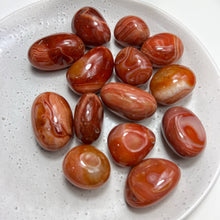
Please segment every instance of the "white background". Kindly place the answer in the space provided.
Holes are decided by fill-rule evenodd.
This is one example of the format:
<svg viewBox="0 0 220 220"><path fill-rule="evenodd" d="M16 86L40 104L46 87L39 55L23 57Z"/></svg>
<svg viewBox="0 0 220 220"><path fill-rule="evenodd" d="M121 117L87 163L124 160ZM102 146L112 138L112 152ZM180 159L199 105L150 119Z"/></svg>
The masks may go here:
<svg viewBox="0 0 220 220"><path fill-rule="evenodd" d="M186 26L192 31L207 49L216 63L220 70L220 0L184 0L180 1L174 0L141 0L152 4L167 12ZM220 218L219 203L220 205L220 178L219 178L207 196L202 202L186 220L219 220ZM37 0L1 0L0 5L0 19L1 19L19 9L24 7L31 3L39 1ZM220 145L217 142L216 145Z"/></svg>

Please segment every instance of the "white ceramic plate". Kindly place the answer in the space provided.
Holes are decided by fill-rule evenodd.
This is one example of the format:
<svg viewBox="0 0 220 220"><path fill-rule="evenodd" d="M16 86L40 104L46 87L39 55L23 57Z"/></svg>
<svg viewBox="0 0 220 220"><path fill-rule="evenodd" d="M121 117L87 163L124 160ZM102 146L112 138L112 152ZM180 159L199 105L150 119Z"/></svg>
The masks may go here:
<svg viewBox="0 0 220 220"><path fill-rule="evenodd" d="M56 0L52 1L43 1L25 8L13 14L0 22L0 95L1 99L0 114L1 151L0 156L0 213L1 219L92 219L157 219L164 220L171 219L176 220L186 217L204 197L215 181L219 171L220 159L220 137L219 133L220 129L220 80L215 66L207 53L197 40L185 27L163 12L149 5L133 0L104 0L100 1L64 0ZM84 6L92 6L96 8L102 13L113 32L114 26L119 19L126 15L137 15L148 23L152 35L161 32L170 32L180 36L185 46L185 51L180 63L189 67L194 71L197 77L197 84L193 94L179 104L191 109L201 120L206 128L208 140L207 147L199 157L188 160L177 157L164 145L160 131L161 118L166 108L159 108L152 118L140 122L153 130L157 138L155 147L147 157L162 157L173 161L181 167L182 177L177 188L165 199L159 203L147 208L137 210L128 207L124 200L124 185L129 169L116 167L110 157L106 143L108 132L117 124L124 121L105 110L105 117L102 135L94 144L99 149L106 153L110 160L112 169L109 181L101 188L91 191L80 190L67 182L62 174L62 162L65 155L70 148L79 144L75 137L68 147L58 152L46 152L37 145L34 137L30 121L30 111L33 100L40 92L51 91L59 93L67 99L73 111L78 98L68 88L65 76L66 70L49 73L40 72L32 68L27 59L27 52L30 45L41 37L58 32L71 32L71 21L75 11ZM113 35L109 46L114 56L118 53L119 49L115 44Z"/></svg>

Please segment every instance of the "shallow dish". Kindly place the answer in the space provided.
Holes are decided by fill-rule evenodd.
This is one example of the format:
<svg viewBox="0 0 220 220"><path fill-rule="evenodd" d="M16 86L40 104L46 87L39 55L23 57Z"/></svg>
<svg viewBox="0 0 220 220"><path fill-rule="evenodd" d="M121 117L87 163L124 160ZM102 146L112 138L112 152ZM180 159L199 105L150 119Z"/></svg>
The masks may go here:
<svg viewBox="0 0 220 220"><path fill-rule="evenodd" d="M188 29L160 10L147 4L133 0L89 1L53 0L55 1L43 1L29 6L13 14L0 22L0 77L1 81L0 94L1 98L0 113L1 150L0 159L1 170L0 175L0 186L1 192L0 209L1 219L129 219L182 219L187 216L206 195L216 179L219 172L220 162L220 148L216 147L220 140L219 132L220 128L220 82L217 68L203 47ZM193 94L178 104L191 109L201 120L206 129L208 141L206 149L199 157L191 159L181 159L173 154L163 141L160 129L161 119L167 107L160 107L152 117L140 122L150 128L156 135L156 144L153 150L147 157L160 157L171 160L179 165L183 174L178 187L168 197L159 203L147 208L135 210L127 206L124 200L124 186L129 168L118 168L112 161L107 148L107 135L114 126L124 121L106 110L102 134L94 144L98 149L103 151L110 158L112 171L109 181L101 188L91 191L81 190L71 185L66 181L62 172L62 161L68 150L80 143L75 137L67 147L58 152L46 152L37 145L33 133L30 120L30 111L33 100L40 92L51 91L56 92L65 97L73 110L79 97L71 92L67 85L65 76L66 70L49 73L40 72L32 68L27 59L27 52L31 44L40 38L58 32L71 32L71 20L76 11L83 6L92 6L98 9L105 18L113 34L114 27L118 20L125 15L135 15L141 17L149 26L151 35L162 32L170 32L179 36L183 41L185 48L183 56L179 63L188 66L196 73L197 83ZM112 52L115 58L120 49L115 43L113 35L111 41L107 46ZM116 78L112 77L112 82Z"/></svg>

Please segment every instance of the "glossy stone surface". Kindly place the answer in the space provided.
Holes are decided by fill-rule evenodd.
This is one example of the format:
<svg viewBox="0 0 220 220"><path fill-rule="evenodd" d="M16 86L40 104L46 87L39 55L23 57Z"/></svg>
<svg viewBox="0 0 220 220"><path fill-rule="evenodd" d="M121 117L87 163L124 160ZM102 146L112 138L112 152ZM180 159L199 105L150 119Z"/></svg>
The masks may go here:
<svg viewBox="0 0 220 220"><path fill-rule="evenodd" d="M93 93L86 93L81 96L75 108L74 119L74 127L76 136L84 143L86 144L90 144L94 141L97 140L101 132L103 119L104 112L103 110L103 106L101 101L97 95Z"/></svg>
<svg viewBox="0 0 220 220"><path fill-rule="evenodd" d="M173 151L179 155L183 157L192 157L196 156L201 153L204 149L206 145L206 133L204 128L201 122L197 116L193 112L186 108L177 106L178 107L173 107L167 110L164 115L162 121L162 131L164 138Z"/></svg>
<svg viewBox="0 0 220 220"><path fill-rule="evenodd" d="M115 70L118 77L125 83L126 83L133 85L140 85L145 83L148 81L152 74L152 65L146 55L145 55L137 49L133 47L127 47L123 49L117 54L117 55L115 59Z"/></svg>
<svg viewBox="0 0 220 220"><path fill-rule="evenodd" d="M63 164L63 171L65 176L70 183L80 188L85 189L94 189L99 187L103 185L108 179L110 175L110 164L108 159L101 151L90 145L81 145L71 149L67 154L64 159Z"/></svg>
<svg viewBox="0 0 220 220"><path fill-rule="evenodd" d="M31 64L36 68L40 70L48 71L52 71L66 68L73 64L77 60L84 54L85 50L85 46L83 42L79 37L74 34L66 33L60 33L54 34L40 39L33 44L30 48L28 52L28 57Z"/></svg>
<svg viewBox="0 0 220 220"><path fill-rule="evenodd" d="M157 104L155 98L149 93L137 87L122 83L109 83L105 85L104 85L102 89L101 90L100 95L103 102L110 110L119 116L126 119L137 121L144 119L153 115L157 108Z"/></svg>
<svg viewBox="0 0 220 220"><path fill-rule="evenodd" d="M45 92L36 97L33 103L31 113L31 117L33 130L36 138L41 147L49 151L53 151L58 150L62 148L67 145L73 135L73 119L71 110L69 105L65 99L61 96L55 93L49 92Z"/></svg>
<svg viewBox="0 0 220 220"><path fill-rule="evenodd" d="M87 53L71 66L67 72L66 76L69 86L75 93L80 94L92 92L98 92L101 88L110 78L112 74L114 63L113 57L111 51L107 48L102 46L91 49Z"/></svg>
<svg viewBox="0 0 220 220"><path fill-rule="evenodd" d="M117 22L117 23L114 30L114 35L117 42L121 45L125 47L129 46L133 46L140 47L145 41L148 37L149 37L150 33L149 29L146 23L140 18L136 16L126 16L122 18Z"/></svg>
<svg viewBox="0 0 220 220"><path fill-rule="evenodd" d="M140 162L152 149L155 143L155 136L153 132L151 130L144 126L139 124L133 123L123 123L125 124L120 124L112 129L108 136L108 147L112 157L116 163L117 164L123 166L133 166Z"/></svg>
<svg viewBox="0 0 220 220"><path fill-rule="evenodd" d="M72 23L72 28L75 33L80 37L87 46L99 46L106 43L110 41L111 37L111 33L109 28L105 20L101 14L94 8L90 7L86 7L82 8L78 11L77 12L73 18Z"/></svg>
<svg viewBox="0 0 220 220"><path fill-rule="evenodd" d="M173 104L182 99L192 92L195 86L196 82L196 77L194 73L189 68L182 65L173 64L164 67L158 70L153 76L150 83L150 90L152 94L155 98L159 104L166 105L168 105Z"/></svg>
<svg viewBox="0 0 220 220"><path fill-rule="evenodd" d="M183 53L184 49L183 43L179 37L173 34L169 33L161 33L153 36L147 39L143 44L141 48L141 50L150 60L155 67L161 67L177 62L181 57Z"/></svg>
<svg viewBox="0 0 220 220"><path fill-rule="evenodd" d="M132 168L127 178L125 190L125 198L127 203L131 206L137 208L145 207L155 203L161 200L175 188L179 181L181 174L180 170L176 164L168 160L157 158L152 158L150 159L146 159L139 163L139 164Z"/></svg>

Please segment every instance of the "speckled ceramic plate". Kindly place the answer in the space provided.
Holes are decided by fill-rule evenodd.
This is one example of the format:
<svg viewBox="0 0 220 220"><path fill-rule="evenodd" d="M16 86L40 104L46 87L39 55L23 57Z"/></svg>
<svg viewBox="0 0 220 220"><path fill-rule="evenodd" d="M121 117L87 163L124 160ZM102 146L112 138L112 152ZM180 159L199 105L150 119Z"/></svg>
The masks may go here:
<svg viewBox="0 0 220 220"><path fill-rule="evenodd" d="M217 145L220 141L220 122L219 118L220 106L220 81L216 67L196 38L184 27L168 15L149 5L133 0L106 0L96 1L74 0L43 1L18 11L0 22L0 95L1 99L0 114L1 151L0 156L0 213L1 219L66 219L127 219L171 219L175 220L184 218L204 197L215 181L219 171L220 155L220 149ZM182 177L177 188L165 199L151 207L137 210L128 207L124 200L124 187L127 174L130 169L116 167L110 157L106 143L108 132L122 120L106 110L102 136L93 144L99 149L106 153L110 160L112 169L109 181L101 188L91 191L81 190L73 186L66 181L62 172L62 162L65 155L70 148L79 144L75 137L65 149L55 153L46 152L37 145L32 130L30 119L30 111L33 100L39 93L47 91L54 91L67 98L73 111L78 98L68 88L65 76L66 70L48 73L37 71L31 67L27 59L27 52L30 45L39 38L57 32L71 32L71 21L74 13L83 6L92 6L96 8L102 13L113 32L114 26L121 17L127 15L137 15L147 22L152 34L163 32L170 32L180 36L185 46L185 51L180 63L189 67L194 71L197 77L197 84L193 93L179 104L191 109L201 120L206 128L208 140L207 147L199 157L187 160L181 159L173 154L163 142L160 130L161 119L166 107L160 108L151 118L140 122L150 128L155 133L157 138L155 147L147 157L162 157L173 161L178 164L182 172ZM112 37L109 47L115 57L119 50Z"/></svg>

